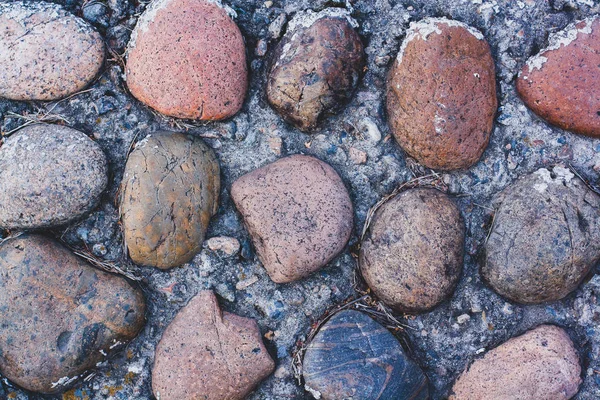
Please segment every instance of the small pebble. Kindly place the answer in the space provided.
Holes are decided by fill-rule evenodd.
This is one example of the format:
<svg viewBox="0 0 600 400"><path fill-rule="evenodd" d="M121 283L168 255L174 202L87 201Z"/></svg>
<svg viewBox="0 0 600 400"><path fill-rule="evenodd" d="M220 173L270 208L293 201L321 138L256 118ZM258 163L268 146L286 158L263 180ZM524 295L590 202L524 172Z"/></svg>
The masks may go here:
<svg viewBox="0 0 600 400"><path fill-rule="evenodd" d="M270 137L268 140L269 147L272 153L279 156L282 152L283 140L279 137Z"/></svg>
<svg viewBox="0 0 600 400"><path fill-rule="evenodd" d="M221 237L213 237L207 240L206 243L208 248L213 251L220 251L224 253L229 256L233 256L239 252L241 246L239 241L235 238L231 237L219 236Z"/></svg>
<svg viewBox="0 0 600 400"><path fill-rule="evenodd" d="M356 164L365 164L367 161L367 153L361 150L351 147L349 150L349 154L352 161Z"/></svg>
<svg viewBox="0 0 600 400"><path fill-rule="evenodd" d="M239 290L244 290L259 281L259 280L258 276L254 275L252 275L252 276L244 280L242 280L236 283L236 289Z"/></svg>

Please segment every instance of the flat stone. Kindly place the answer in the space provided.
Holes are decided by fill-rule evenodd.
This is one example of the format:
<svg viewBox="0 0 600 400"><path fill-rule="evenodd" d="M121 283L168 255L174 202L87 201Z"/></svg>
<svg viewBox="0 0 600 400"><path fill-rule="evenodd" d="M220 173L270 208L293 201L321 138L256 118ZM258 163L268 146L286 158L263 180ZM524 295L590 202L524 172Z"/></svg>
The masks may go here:
<svg viewBox="0 0 600 400"><path fill-rule="evenodd" d="M550 34L548 47L531 57L523 67L516 82L517 91L524 102L532 111L550 123L567 130L594 137L600 137L600 81L598 77L598 65L600 65L600 18L591 17L584 20L572 23L563 30Z"/></svg>
<svg viewBox="0 0 600 400"><path fill-rule="evenodd" d="M557 166L550 170L543 168L520 179L505 189L494 201L496 210L492 229L486 244L486 262L481 269L482 276L496 292L513 301L526 304L533 304L562 299L575 289L600 259L600 197L590 189L568 169Z"/></svg>
<svg viewBox="0 0 600 400"><path fill-rule="evenodd" d="M24 128L4 139L4 143L0 149L0 227L6 229L33 229L59 226L73 221L96 207L108 181L108 171L106 158L100 146L81 132L64 126L41 124L36 124Z"/></svg>
<svg viewBox="0 0 600 400"><path fill-rule="evenodd" d="M303 362L303 374L306 384L305 388L317 398L324 400L353 399L365 399L424 400L429 398L428 380L421 368L406 355L397 339L384 327L363 313L351 310L345 310L334 315L327 323L322 326L317 334L307 347Z"/></svg>
<svg viewBox="0 0 600 400"><path fill-rule="evenodd" d="M448 196L438 190L430 188L416 188L402 192L385 203L376 211L360 248L359 261L361 272L367 284L380 299L399 312L415 313L428 311L440 303L451 295L460 277L463 261L465 228L463 219L458 208Z"/></svg>
<svg viewBox="0 0 600 400"><path fill-rule="evenodd" d="M248 83L245 46L243 37L238 27L228 14L228 10L218 1L210 0L156 0L149 5L138 21L129 44L126 71L128 89L137 99L163 114L175 117L202 120L218 120L230 117L237 113L243 105Z"/></svg>
<svg viewBox="0 0 600 400"><path fill-rule="evenodd" d="M241 246L239 242L236 238L230 237L221 236L219 237L212 237L206 241L208 248L213 251L220 251L226 254L231 256L239 252Z"/></svg>
<svg viewBox="0 0 600 400"><path fill-rule="evenodd" d="M33 2L14 1L16 2L0 3L0 62L0 97L16 100L56 100L82 90L98 75L105 57L105 48L103 38L87 22L69 13L58 5L41 1Z"/></svg>
<svg viewBox="0 0 600 400"><path fill-rule="evenodd" d="M220 168L214 153L200 138L179 133L165 132L157 132L149 135L137 144L127 161L121 186L121 214L125 240L131 259L138 264L166 269L184 264L193 258L201 249L210 219L217 212L220 187Z"/></svg>
<svg viewBox="0 0 600 400"><path fill-rule="evenodd" d="M449 400L511 399L530 400L550 399L555 400L566 400L575 396L582 381L580 376L581 370L577 353L573 343L566 332L561 328L550 325L542 325L520 336L511 339L494 349L487 352L483 358L475 360L463 373L454 384Z"/></svg>
<svg viewBox="0 0 600 400"><path fill-rule="evenodd" d="M428 168L451 170L468 168L479 160L489 142L497 107L495 69L489 45L480 32L460 22L441 18L428 18L411 24L388 78L387 103L388 118L392 133L404 151Z"/></svg>
<svg viewBox="0 0 600 400"><path fill-rule="evenodd" d="M221 311L216 298L211 291L202 291L181 309L165 331L157 347L152 375L152 389L157 399L197 400L201 398L207 400L241 400L252 391L257 384L273 372L275 364L264 347L258 327L254 320Z"/></svg>
<svg viewBox="0 0 600 400"><path fill-rule="evenodd" d="M342 251L350 237L353 225L353 208L348 192L341 179L334 169L324 162L310 156L294 155L279 160L243 176L234 182L231 189L231 196L237 208L241 213L259 258L273 281L279 283L291 282L307 276L324 266Z"/></svg>
<svg viewBox="0 0 600 400"><path fill-rule="evenodd" d="M144 325L145 302L141 291L133 288L124 278L98 270L74 255L67 248L42 235L22 235L6 241L0 245L0 307L5 323L0 325L0 372L14 383L28 390L44 393L56 393L64 390L83 377L84 373L135 337Z"/></svg>
<svg viewBox="0 0 600 400"><path fill-rule="evenodd" d="M267 96L270 103L286 120L302 130L311 130L316 128L319 121L326 115L338 112L351 98L358 84L364 64L364 49L360 38L354 29L358 24L352 19L346 10L338 8L329 8L316 13L311 10L297 13L288 25L286 33L275 49L267 81Z"/></svg>

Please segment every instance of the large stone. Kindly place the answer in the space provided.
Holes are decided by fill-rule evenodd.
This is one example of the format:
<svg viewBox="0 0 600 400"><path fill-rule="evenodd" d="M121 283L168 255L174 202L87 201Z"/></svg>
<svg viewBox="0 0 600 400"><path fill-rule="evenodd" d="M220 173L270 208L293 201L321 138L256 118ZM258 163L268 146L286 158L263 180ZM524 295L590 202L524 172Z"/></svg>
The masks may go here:
<svg viewBox="0 0 600 400"><path fill-rule="evenodd" d="M460 277L463 261L465 228L463 219L457 207L449 197L440 191L429 188L418 188L404 191L383 204L376 212L361 246L359 262L363 277L375 294L388 305L400 312L423 312L431 309L451 295Z"/></svg>
<svg viewBox="0 0 600 400"><path fill-rule="evenodd" d="M348 193L343 182L334 169L324 162L310 156L294 155L279 160L243 176L234 182L231 189L231 196L242 217L251 237L259 258L273 281L279 283L286 283L305 277L324 266L342 251L350 237L353 225L353 207Z"/></svg>
<svg viewBox="0 0 600 400"><path fill-rule="evenodd" d="M270 103L285 119L304 131L316 128L318 122L323 116L337 112L350 100L357 86L364 64L364 52L361 40L354 28L358 26L345 9L329 8L317 13L310 10L297 13L288 25L286 33L275 49L267 83L267 96Z"/></svg>
<svg viewBox="0 0 600 400"><path fill-rule="evenodd" d="M258 326L254 320L221 311L216 298L211 291L202 291L196 296L180 311L165 331L157 347L152 376L152 389L157 399L198 400L241 400L253 390L256 385L273 371L274 363L263 344Z"/></svg>
<svg viewBox="0 0 600 400"><path fill-rule="evenodd" d="M495 200L496 210L492 229L486 244L486 262L481 271L484 278L497 292L511 300L526 304L532 304L562 299L575 289L600 259L600 197L586 186L583 182L567 169L558 166L550 170L544 168L522 178L505 189Z"/></svg>
<svg viewBox="0 0 600 400"><path fill-rule="evenodd" d="M322 327L308 346L303 361L303 374L307 390L317 398L325 400L353 399L370 400L383 399L406 400L428 400L428 380L418 365L413 362L404 352L398 340L385 328L363 313L357 311L347 310L336 314Z"/></svg>
<svg viewBox="0 0 600 400"><path fill-rule="evenodd" d="M0 81L0 97L16 100L56 100L84 89L98 74L104 60L105 49L102 36L83 20L69 13L58 5L41 1L35 2L16 1L0 3Z"/></svg>
<svg viewBox="0 0 600 400"><path fill-rule="evenodd" d="M564 30L550 34L548 47L529 59L520 72L516 84L517 91L527 106L540 117L561 128L594 137L600 137L600 81L598 77L598 67L600 63L600 19L596 16L570 24Z"/></svg>
<svg viewBox="0 0 600 400"><path fill-rule="evenodd" d="M467 168L478 161L488 144L493 127L493 122L497 107L495 69L489 46L480 32L462 23L442 18L427 18L419 22L411 24L388 78L387 103L388 119L394 136L402 148L419 162L429 168L448 170Z"/></svg>
<svg viewBox="0 0 600 400"><path fill-rule="evenodd" d="M566 332L561 328L550 325L542 325L487 352L483 358L475 360L470 366L458 379L454 385L449 400L509 399L530 400L566 400L575 396L582 381L580 376L581 370L577 353L573 343Z"/></svg>
<svg viewBox="0 0 600 400"><path fill-rule="evenodd" d="M73 221L94 208L98 203L108 181L108 172L106 158L100 146L81 132L67 127L56 125L37 124L29 126L6 138L0 150L0 227L7 229L32 229L58 226Z"/></svg>
<svg viewBox="0 0 600 400"><path fill-rule="evenodd" d="M157 132L150 135L137 144L126 163L121 193L121 214L125 240L131 259L138 264L166 269L186 263L194 257L201 249L210 219L217 212L220 187L220 178L219 165L213 151L199 138L178 133Z"/></svg>
<svg viewBox="0 0 600 400"><path fill-rule="evenodd" d="M16 384L28 390L45 393L59 392L70 386L109 354L135 337L144 324L145 302L141 291L133 288L124 278L97 270L59 244L46 237L38 235L22 235L0 244L0 307L3 322L0 326L0 370L2 374Z"/></svg>
<svg viewBox="0 0 600 400"><path fill-rule="evenodd" d="M247 69L244 40L238 27L228 15L228 10L215 0L154 0L139 19L129 44L126 71L128 88L134 96L144 103L164 114L175 117L205 120L220 120L234 115L242 106L247 88Z"/></svg>

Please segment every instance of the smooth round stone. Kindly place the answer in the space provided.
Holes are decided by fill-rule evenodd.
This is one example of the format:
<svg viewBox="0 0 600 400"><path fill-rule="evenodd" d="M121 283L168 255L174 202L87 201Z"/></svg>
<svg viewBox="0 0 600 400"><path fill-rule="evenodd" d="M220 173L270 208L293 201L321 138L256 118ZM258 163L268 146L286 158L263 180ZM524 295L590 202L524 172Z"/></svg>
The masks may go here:
<svg viewBox="0 0 600 400"><path fill-rule="evenodd" d="M481 271L483 277L496 292L513 301L526 304L533 304L562 299L575 289L600 259L600 197L586 186L583 182L567 169L559 166L550 170L543 168L520 179L505 189L495 200L496 211L492 229L486 244L486 262Z"/></svg>
<svg viewBox="0 0 600 400"><path fill-rule="evenodd" d="M596 16L570 24L564 30L550 34L548 46L529 59L520 72L516 84L517 91L527 106L540 117L563 129L594 137L600 137L600 79L598 79L598 67L600 63L600 19Z"/></svg>
<svg viewBox="0 0 600 400"><path fill-rule="evenodd" d="M273 281L277 283L287 283L303 278L323 267L343 250L351 235L353 224L353 207L347 190L341 178L331 166L311 156L293 155L267 165L241 177L232 184L231 196L245 223L259 258Z"/></svg>
<svg viewBox="0 0 600 400"><path fill-rule="evenodd" d="M82 19L65 11L61 6L41 1L33 2L14 1L16 2L0 3L0 63L0 97L16 100L56 100L77 92L85 88L98 74L103 63L105 55L105 47L101 35Z"/></svg>
<svg viewBox="0 0 600 400"><path fill-rule="evenodd" d="M353 399L370 400L383 399L406 400L424 400L429 398L428 381L420 367L407 357L397 339L384 327L362 312L346 310L336 314L322 327L306 349L303 362L303 374L307 390L317 398L325 400Z"/></svg>
<svg viewBox="0 0 600 400"><path fill-rule="evenodd" d="M302 130L313 130L325 115L337 112L350 100L358 84L364 65L364 49L360 38L354 29L358 24L350 16L346 10L338 8L328 8L317 13L310 10L297 13L288 25L286 33L275 49L267 83L267 95L269 103L289 122Z"/></svg>
<svg viewBox="0 0 600 400"><path fill-rule="evenodd" d="M135 337L144 325L145 302L141 291L133 288L124 278L98 270L74 255L67 249L49 238L38 235L22 235L0 244L0 308L4 322L0 326L0 372L9 380L27 390L44 393L56 393L64 390L83 377L84 372L94 368L99 362Z"/></svg>
<svg viewBox="0 0 600 400"><path fill-rule="evenodd" d="M210 220L217 210L220 187L220 170L215 154L201 139L180 133L156 132L139 142L129 156L125 168L121 189L121 214L125 240L131 259L137 264L165 269L181 265L192 259L201 249Z"/></svg>
<svg viewBox="0 0 600 400"><path fill-rule="evenodd" d="M375 214L361 246L359 261L361 272L367 284L380 299L399 312L415 313L428 311L440 303L451 295L460 277L463 261L465 228L463 219L457 207L449 197L436 189L426 188L417 188L404 191L382 205Z"/></svg>
<svg viewBox="0 0 600 400"><path fill-rule="evenodd" d="M139 100L163 114L175 117L202 120L218 120L230 117L237 113L243 104L248 84L246 58L244 40L238 27L228 14L228 10L217 0L158 0L151 3L139 19L129 43L126 71L127 83L130 92Z"/></svg>
<svg viewBox="0 0 600 400"><path fill-rule="evenodd" d="M6 229L33 229L59 226L73 221L96 207L108 181L108 171L106 158L100 146L84 134L76 130L58 125L36 124L24 128L5 139L0 151L0 227Z"/></svg>
<svg viewBox="0 0 600 400"><path fill-rule="evenodd" d="M528 400L550 399L555 400L566 400L575 396L581 383L581 368L578 355L573 343L566 332L557 326L542 325L520 336L511 339L494 349L487 352L483 358L475 360L463 373L453 386L449 400L513 399Z"/></svg>
<svg viewBox="0 0 600 400"><path fill-rule="evenodd" d="M157 399L198 400L242 400L265 378L273 372L274 363L263 344L258 326L254 320L221 311L216 298L211 291L202 291L181 309L165 331L157 347L152 375L152 389Z"/></svg>
<svg viewBox="0 0 600 400"><path fill-rule="evenodd" d="M396 60L388 74L387 105L388 119L393 135L404 151L428 168L444 170L452 170L468 168L479 160L488 144L493 127L494 118L497 108L495 69L489 45L480 32L460 22L441 18L428 18L410 25Z"/></svg>

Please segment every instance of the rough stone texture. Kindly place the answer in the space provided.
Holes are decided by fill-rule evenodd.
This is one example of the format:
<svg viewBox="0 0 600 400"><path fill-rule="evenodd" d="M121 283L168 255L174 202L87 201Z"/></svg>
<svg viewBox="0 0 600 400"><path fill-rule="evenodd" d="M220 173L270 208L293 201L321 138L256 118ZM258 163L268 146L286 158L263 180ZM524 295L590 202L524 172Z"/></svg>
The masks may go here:
<svg viewBox="0 0 600 400"><path fill-rule="evenodd" d="M479 160L489 142L497 107L495 73L494 63L488 43L480 32L462 23L445 19L428 18L411 25L399 51L397 58L390 70L388 81L387 108L389 123L394 136L402 148L419 162L429 168L448 170L468 168Z"/></svg>
<svg viewBox="0 0 600 400"><path fill-rule="evenodd" d="M527 304L558 300L564 297L575 289L600 259L600 196L585 186L583 182L567 169L558 166L551 169L543 168L511 185L497 198L498 206L489 238L486 244L486 262L481 271L483 276L498 293L514 301Z"/></svg>
<svg viewBox="0 0 600 400"><path fill-rule="evenodd" d="M458 208L448 196L438 190L429 188L418 188L404 191L383 204L377 211L361 246L359 261L362 274L369 286L380 299L398 311L412 313L430 310L451 295L460 277L463 261L465 229L463 219Z"/></svg>
<svg viewBox="0 0 600 400"><path fill-rule="evenodd" d="M384 399L407 400L425 400L429 398L427 378L419 367L405 353L397 339L384 327L362 312L346 310L336 314L322 327L309 345L304 356L303 373L307 390L323 400L353 399L369 400Z"/></svg>
<svg viewBox="0 0 600 400"><path fill-rule="evenodd" d="M348 13L338 8L330 8L317 13L310 10L297 14L288 25L287 32L276 48L272 57L272 66L269 73L266 91L269 102L285 119L302 130L314 130L322 116L339 111L351 98L357 87L364 64L364 50L360 37L355 31L356 22L350 18Z"/></svg>
<svg viewBox="0 0 600 400"><path fill-rule="evenodd" d="M206 0L155 0L139 19L129 45L127 61L127 85L132 94L141 101L160 112L173 117L203 120L218 120L230 117L238 112L243 104L248 84L244 39L238 27L228 15L227 10L214 1Z"/></svg>
<svg viewBox="0 0 600 400"><path fill-rule="evenodd" d="M71 222L96 207L107 184L108 179L107 160L100 146L81 132L65 126L38 124L24 128L6 139L0 150L0 227L7 229L28 229L59 226Z"/></svg>
<svg viewBox="0 0 600 400"><path fill-rule="evenodd" d="M181 310L165 331L158 345L152 376L152 388L157 399L194 400L198 399L213 400L241 400L252 391L257 384L273 372L275 365L263 344L256 321L225 312L221 312L215 296L212 291L202 291Z"/></svg>
<svg viewBox="0 0 600 400"><path fill-rule="evenodd" d="M0 97L16 100L52 100L59 99L84 89L97 75L103 63L105 51L103 39L88 23L66 11L58 5L41 1L37 2L28 2L17 1L6 3L0 3L0 63Z"/></svg>
<svg viewBox="0 0 600 400"><path fill-rule="evenodd" d="M600 20L595 16L590 18L572 23L563 30L550 35L549 46L530 58L520 72L516 84L517 91L527 106L538 115L549 122L567 130L594 137L600 137L600 81L597 77L600 63Z"/></svg>
<svg viewBox="0 0 600 400"><path fill-rule="evenodd" d="M126 165L122 184L121 211L125 241L131 258L137 264L165 269L181 265L192 259L200 250L211 218L217 211L220 186L220 175L218 162L213 151L203 143L201 139L179 133L159 132L150 135L137 145L129 157Z"/></svg>
<svg viewBox="0 0 600 400"><path fill-rule="evenodd" d="M450 400L510 399L529 400L568 400L576 394L581 383L579 357L569 336L562 328L550 325L542 325L487 352L484 357L475 361L459 378L454 386Z"/></svg>
<svg viewBox="0 0 600 400"><path fill-rule="evenodd" d="M242 215L259 257L272 280L277 283L287 283L306 277L327 264L344 248L349 239L353 225L353 209L351 201L343 182L335 170L325 163L313 157L298 155L294 155L277 161L245 175L234 182L231 189L231 196L236 206Z"/></svg>
<svg viewBox="0 0 600 400"><path fill-rule="evenodd" d="M61 245L46 237L38 235L22 235L16 238L6 240L0 246L0 307L4 321L0 326L0 370L4 376L25 389L45 393L61 392L83 376L85 371L96 366L105 356L135 337L144 324L145 303L142 293L134 288L123 278L95 269Z"/></svg>

